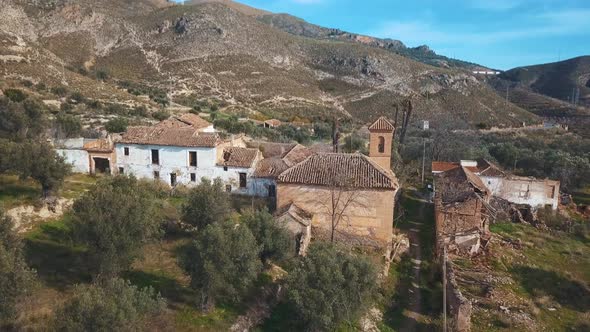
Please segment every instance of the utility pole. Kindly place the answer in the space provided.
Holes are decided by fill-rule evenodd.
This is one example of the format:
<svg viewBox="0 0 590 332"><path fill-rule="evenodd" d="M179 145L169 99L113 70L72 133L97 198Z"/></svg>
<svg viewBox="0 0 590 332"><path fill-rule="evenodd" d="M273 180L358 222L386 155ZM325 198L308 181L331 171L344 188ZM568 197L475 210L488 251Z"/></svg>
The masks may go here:
<svg viewBox="0 0 590 332"><path fill-rule="evenodd" d="M425 176L425 161L426 143L426 138L423 138L423 150L422 167L422 175L421 179L422 185L424 184Z"/></svg>
<svg viewBox="0 0 590 332"><path fill-rule="evenodd" d="M447 299L446 301L447 293L447 276L446 272L447 256L447 252L446 243L443 243L443 332L447 332Z"/></svg>

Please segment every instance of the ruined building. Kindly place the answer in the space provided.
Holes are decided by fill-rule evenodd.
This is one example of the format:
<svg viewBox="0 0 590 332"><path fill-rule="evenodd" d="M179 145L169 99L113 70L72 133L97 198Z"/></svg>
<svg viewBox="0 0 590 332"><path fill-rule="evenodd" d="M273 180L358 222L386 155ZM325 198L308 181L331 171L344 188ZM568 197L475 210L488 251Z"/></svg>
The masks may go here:
<svg viewBox="0 0 590 332"><path fill-rule="evenodd" d="M460 166L439 174L435 178L435 184L436 188L435 195L436 247L437 253L441 253L444 245L449 249L471 254L478 252L482 241L489 235L489 226L494 210L489 206L490 192L481 179L466 167Z"/></svg>
<svg viewBox="0 0 590 332"><path fill-rule="evenodd" d="M446 162L432 162L432 172L434 175L458 168L464 167L478 176L489 190L492 196L500 198L514 204L521 205L528 205L535 209L540 207L549 206L554 210L558 208L560 181L545 179L537 179L533 177L528 177L516 176L509 174L502 170L497 166L486 160L481 159L477 161L464 160L458 163Z"/></svg>

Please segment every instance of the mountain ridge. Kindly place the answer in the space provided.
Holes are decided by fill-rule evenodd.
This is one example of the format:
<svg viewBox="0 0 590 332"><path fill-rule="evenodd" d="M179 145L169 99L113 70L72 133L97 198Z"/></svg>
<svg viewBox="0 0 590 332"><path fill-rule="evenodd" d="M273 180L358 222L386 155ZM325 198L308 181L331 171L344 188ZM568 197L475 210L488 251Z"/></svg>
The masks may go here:
<svg viewBox="0 0 590 332"><path fill-rule="evenodd" d="M536 117L499 97L487 85L466 71L430 66L378 47L338 40L308 38L291 34L261 22L256 11L247 14L224 1L179 5L173 5L160 1L139 0L126 8L127 0L103 0L100 5L88 0L71 1L65 0L55 1L54 6L46 6L32 0L2 0L0 30L3 43L0 65L3 79L9 84L25 79L35 83L44 82L49 85L67 85L93 98L130 103L142 103L142 99L121 88L124 82L162 90L173 100L213 98L222 102L228 111L271 117L288 118L296 115L309 118L343 116L363 122L382 114L394 118L396 106L409 98L414 98L415 112L413 122L428 118L432 123L453 121L460 127L469 127L481 123L502 126L513 126L523 121L532 122L539 121ZM105 70L109 75L108 79L98 81L87 74Z"/></svg>

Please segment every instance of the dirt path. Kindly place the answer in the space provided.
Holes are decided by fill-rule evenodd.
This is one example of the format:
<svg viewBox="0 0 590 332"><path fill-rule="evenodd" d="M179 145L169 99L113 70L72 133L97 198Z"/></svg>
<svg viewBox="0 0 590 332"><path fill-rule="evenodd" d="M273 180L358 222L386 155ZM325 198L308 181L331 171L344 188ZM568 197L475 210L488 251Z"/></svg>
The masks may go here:
<svg viewBox="0 0 590 332"><path fill-rule="evenodd" d="M403 325L403 331L415 331L416 329L417 322L420 318L422 310L421 309L422 298L421 300L420 280L421 266L422 261L419 230L420 223L415 222L411 222L412 228L409 230L408 235L410 242L410 254L412 258L413 272L411 287L409 290L409 305L404 314L407 318Z"/></svg>
<svg viewBox="0 0 590 332"><path fill-rule="evenodd" d="M405 320L402 325L401 331L416 331L426 318L422 305L421 277L422 279L422 252L421 233L424 229L423 224L425 216L424 209L427 203L427 199L419 199L420 204L420 208L414 211L413 215L409 216L407 233L410 243L410 253L412 264L412 277L411 286L408 292L408 306L404 312Z"/></svg>

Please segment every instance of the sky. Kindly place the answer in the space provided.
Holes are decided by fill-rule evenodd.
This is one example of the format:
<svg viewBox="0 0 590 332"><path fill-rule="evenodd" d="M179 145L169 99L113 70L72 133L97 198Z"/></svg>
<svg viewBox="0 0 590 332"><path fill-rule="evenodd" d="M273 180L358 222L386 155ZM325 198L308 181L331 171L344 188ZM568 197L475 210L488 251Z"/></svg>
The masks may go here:
<svg viewBox="0 0 590 332"><path fill-rule="evenodd" d="M439 54L484 65L496 69L505 70L520 66L558 61L582 55L590 55L590 0L363 0L237 0L248 5L273 12L288 13L318 25L376 37L397 39L412 47L426 44Z"/></svg>

